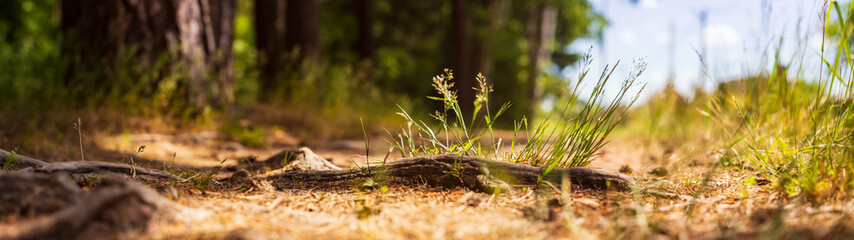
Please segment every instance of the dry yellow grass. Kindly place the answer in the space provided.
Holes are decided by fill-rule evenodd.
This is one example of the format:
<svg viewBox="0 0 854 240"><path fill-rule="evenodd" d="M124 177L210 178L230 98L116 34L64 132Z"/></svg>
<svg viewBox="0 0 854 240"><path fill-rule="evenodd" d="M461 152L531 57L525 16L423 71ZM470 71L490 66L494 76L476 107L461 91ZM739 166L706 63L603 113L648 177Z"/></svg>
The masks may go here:
<svg viewBox="0 0 854 240"><path fill-rule="evenodd" d="M646 148L637 142L615 140L591 167L617 171L623 165L630 166L642 188L633 193L625 193L579 190L562 193L559 187L546 186L535 191L520 188L516 192L493 195L460 189L439 189L426 186L390 185L385 193L380 189L360 191L345 184L338 186L320 186L266 191L221 183L210 183L202 192L189 184L149 183L177 203L191 209L199 215L180 222L156 223L144 232L122 236L131 239L438 239L752 239L758 238L823 239L849 238L854 235L854 225L849 218L854 212L854 200L842 196L819 203L806 202L800 198L787 196L771 188L772 184L759 178L756 184L745 184L750 177L757 178L753 172L714 168L715 159L709 154L684 153L679 148L669 153L657 146ZM209 160L197 157L198 165L211 166L220 164L215 153L222 144L188 141L149 145L142 157L168 161L172 154L154 149L163 146L173 146L195 156L209 156ZM362 164L356 154L363 151L338 142L318 145L316 152L323 156L334 157L337 164ZM236 155L257 155L263 158L276 149L242 149L226 153ZM665 167L670 173L660 178L647 172L658 167ZM141 142L126 143L135 146Z"/></svg>
<svg viewBox="0 0 854 240"><path fill-rule="evenodd" d="M438 189L425 186L389 186L387 193L380 190L360 191L353 187L310 187L269 192L212 184L205 192L188 188L180 191L176 203L208 212L211 216L190 222L155 226L139 238L170 239L179 238L202 239L223 239L233 237L278 239L283 238L309 239L621 239L678 238L682 239L757 238L837 238L851 235L854 226L846 217L854 213L854 202L847 198L816 204L789 197L771 189L771 184L759 178L758 184L744 184L751 177L755 177L751 172L713 168L713 155L694 156L674 151L664 158L656 146L645 152L637 142L618 141L609 146L593 167L616 171L623 165L631 166L642 187L637 193L626 193L574 190L569 194L561 193L559 187L546 187L535 191L520 189L516 192L492 195L460 189ZM320 155L357 158L352 149L318 151ZM647 172L659 166L665 166L671 173L663 177L657 177ZM553 200L561 201L561 206L548 205ZM707 174L713 175L704 183Z"/></svg>
<svg viewBox="0 0 854 240"><path fill-rule="evenodd" d="M696 198L689 195L696 190L697 175L683 174L669 179L649 179L644 182L661 193L671 193L665 198L641 194L593 192L576 190L566 197L555 188L499 195L469 192L463 189L436 189L423 186L391 186L385 194L378 190L364 192L348 189L290 189L274 192L205 192L189 190L176 202L210 212L211 216L200 220L176 225L157 226L141 238L171 239L176 238L218 239L236 235L253 238L340 239L604 239L608 238L631 239L666 238L701 239L734 238L738 239L759 237L806 239L830 237L851 237L852 225L846 216L854 212L854 202L842 200L816 206L791 201L759 185L744 187L741 180L745 177L729 171L719 173L709 181L708 189ZM553 199L561 201L562 207L548 206Z"/></svg>

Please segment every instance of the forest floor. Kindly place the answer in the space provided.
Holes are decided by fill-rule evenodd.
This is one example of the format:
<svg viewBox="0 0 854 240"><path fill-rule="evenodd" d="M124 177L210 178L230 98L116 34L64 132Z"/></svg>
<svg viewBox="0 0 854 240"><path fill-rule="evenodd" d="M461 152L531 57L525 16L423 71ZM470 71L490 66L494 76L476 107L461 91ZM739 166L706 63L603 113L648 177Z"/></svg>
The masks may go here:
<svg viewBox="0 0 854 240"><path fill-rule="evenodd" d="M537 189L521 188L499 194L489 194L462 188L445 189L423 184L407 185L380 182L367 188L360 188L358 183L269 188L251 184L231 184L216 180L228 178L231 173L196 170L213 180L208 182L178 183L172 181L140 180L177 205L192 212L176 221L155 221L129 231L112 232L107 230L89 236L129 239L486 239L741 239L749 238L832 239L854 237L854 221L849 220L854 212L854 201L844 198L818 203L786 195L771 188L774 184L750 171L717 167L717 157L710 152L684 153L681 148L667 149L637 140L616 137L589 167L612 172L622 172L639 182L637 189L628 192L574 189L546 186ZM263 159L285 148L305 146L344 169L366 166L364 139L304 142L282 130L273 130L266 135L265 147L248 147L216 131L204 131L176 134L90 134L82 145L87 161L121 162L154 169L206 169L234 164L236 160L252 157ZM72 161L78 145L32 152L22 149L17 153L48 161ZM10 229L32 217L25 214L11 214L0 207L0 229ZM382 135L371 136L370 158L383 160L389 149ZM143 151L133 154L140 146L145 146ZM83 191L92 191L90 187L83 186ZM69 152L60 156L50 153Z"/></svg>

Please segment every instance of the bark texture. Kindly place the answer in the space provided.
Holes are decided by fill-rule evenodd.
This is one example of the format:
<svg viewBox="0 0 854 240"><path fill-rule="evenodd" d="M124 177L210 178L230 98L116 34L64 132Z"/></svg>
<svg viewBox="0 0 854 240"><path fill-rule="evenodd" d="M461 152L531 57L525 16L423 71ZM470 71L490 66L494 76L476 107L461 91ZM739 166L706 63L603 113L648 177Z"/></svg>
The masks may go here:
<svg viewBox="0 0 854 240"><path fill-rule="evenodd" d="M320 52L320 36L319 32L320 26L320 0L288 0L286 10L287 13L285 46L288 51L297 51L299 60L310 58L315 58Z"/></svg>
<svg viewBox="0 0 854 240"><path fill-rule="evenodd" d="M467 123L472 121L471 117L474 108L473 104L475 97L474 89L475 85L475 78L473 58L473 53L472 20L469 0L452 0L452 34L451 38L452 48L452 68L454 71L454 81L456 86L460 108L463 116L456 116L465 118Z"/></svg>
<svg viewBox="0 0 854 240"><path fill-rule="evenodd" d="M176 18L179 30L181 55L184 61L188 65L190 84L190 102L195 106L200 107L212 103L222 106L233 102L233 91L232 44L235 10L235 0L173 0L178 5Z"/></svg>
<svg viewBox="0 0 854 240"><path fill-rule="evenodd" d="M210 105L225 106L233 101L232 37L235 12L235 0L135 0L113 1L85 0L63 0L61 4L61 27L63 34L63 53L70 64L66 78L69 85L77 84L94 76L98 78L91 84L100 85L112 85L109 75L98 75L108 66L121 68L131 66L114 66L135 58L142 67L152 67L166 55L185 65L189 80L186 97L189 103L198 108ZM156 79L151 84L156 87L160 79Z"/></svg>
<svg viewBox="0 0 854 240"><path fill-rule="evenodd" d="M284 45L286 34L286 5L287 1L277 0L254 0L254 26L255 30L256 44L258 51L258 62L260 70L260 86L263 92L262 97L269 98L269 96L278 86L278 81L281 70L285 64L285 60L287 51Z"/></svg>
<svg viewBox="0 0 854 240"><path fill-rule="evenodd" d="M0 163L4 164L9 163L8 170L21 170L39 173L67 173L74 177L80 177L105 173L135 178L147 179L168 180L185 181L185 179L163 171L133 166L127 164L107 162L87 161L60 162L50 163L17 154L12 155L10 152L0 149Z"/></svg>
<svg viewBox="0 0 854 240"><path fill-rule="evenodd" d="M259 52L258 60L261 71L261 82L262 98L267 101L276 100L276 96L272 96L283 91L287 93L293 89L294 83L285 81L293 81L299 77L292 78L288 75L298 76L302 64L307 61L316 61L321 51L320 28L320 12L321 0L255 0L255 31L257 44Z"/></svg>
<svg viewBox="0 0 854 240"><path fill-rule="evenodd" d="M545 63L547 63L549 57L552 50L550 45L554 43L558 9L545 3L538 3L529 16L527 30L527 36L529 45L528 54L529 63L527 75L528 92L527 94L531 103L528 107L527 116L535 116L542 93L538 83L540 74Z"/></svg>
<svg viewBox="0 0 854 240"><path fill-rule="evenodd" d="M373 27L374 27L375 13L373 6L373 0L355 0L354 3L355 14L358 27L358 34L357 39L354 44L354 48L362 60L372 61L375 56L375 43Z"/></svg>
<svg viewBox="0 0 854 240"><path fill-rule="evenodd" d="M72 239L117 238L142 233L155 222L164 221L168 222L190 218L201 213L186 209L171 202L153 190L141 184L114 179L108 179L87 194L61 176L52 177L42 174L23 172L9 173L0 171L0 178L3 182L12 181L16 184L4 184L0 181L0 196L22 199L41 199L36 204L60 202L62 206L50 211L39 212L39 215L14 223L0 224L0 239ZM25 203L15 205L17 202L2 204L7 207L26 209L44 206ZM22 185L36 183L54 183L46 185L35 186L29 191L16 191ZM62 194L45 194L45 192Z"/></svg>
<svg viewBox="0 0 854 240"><path fill-rule="evenodd" d="M451 188L456 187L463 187L471 189L490 192L500 185L536 185L545 168L475 157L458 156L454 154L428 156L401 159L382 166L369 169L346 170L300 171L287 172L267 176L266 179L272 181L277 187L285 187L306 183L347 181L362 178L375 177L377 172L388 176L413 182L423 181L435 186ZM588 189L628 191L635 183L634 179L621 174L611 173L584 167L575 167L571 168L557 168L544 175L542 181L561 185L565 176L569 179L573 187Z"/></svg>

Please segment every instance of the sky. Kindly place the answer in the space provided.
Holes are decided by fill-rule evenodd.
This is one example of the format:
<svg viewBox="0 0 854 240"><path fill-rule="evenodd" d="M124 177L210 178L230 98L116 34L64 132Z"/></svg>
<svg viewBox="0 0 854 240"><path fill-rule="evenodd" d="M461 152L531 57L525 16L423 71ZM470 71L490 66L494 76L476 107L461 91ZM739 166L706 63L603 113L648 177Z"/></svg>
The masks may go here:
<svg viewBox="0 0 854 240"><path fill-rule="evenodd" d="M621 62L614 75L621 80L628 74L634 60L642 57L648 65L646 70L638 80L647 84L640 98L641 103L665 87L671 72L676 76L673 80L676 90L682 94L690 97L698 86L710 91L717 82L734 79L769 67L773 61L774 51L778 48L781 35L784 41L780 48L783 64L805 66L805 78L818 77L820 59L819 54L821 43L821 25L819 16L824 0L590 0L595 9L608 19L609 24L604 33L604 44L600 45L596 39L580 39L568 47L571 52L587 52L592 45L594 62L590 67L591 72L601 71L606 63ZM576 81L577 68L563 70L562 74L572 81ZM707 23L705 28L701 27L699 15L703 11L707 12ZM614 94L619 87L619 81L612 81L608 92ZM581 87L592 88L590 81ZM705 78L700 69L705 69L708 74ZM700 55L705 63L705 67L701 67ZM699 54L705 46L705 55Z"/></svg>

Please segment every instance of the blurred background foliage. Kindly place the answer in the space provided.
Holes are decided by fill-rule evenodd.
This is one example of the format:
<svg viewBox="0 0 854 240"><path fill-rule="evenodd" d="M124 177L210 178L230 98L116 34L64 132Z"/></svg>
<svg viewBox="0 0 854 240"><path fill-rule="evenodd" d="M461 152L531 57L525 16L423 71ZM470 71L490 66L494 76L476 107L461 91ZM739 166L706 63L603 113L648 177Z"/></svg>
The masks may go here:
<svg viewBox="0 0 854 240"><path fill-rule="evenodd" d="M529 1L492 0L417 1L369 0L327 1L272 1L268 0L200 1L199 11L203 35L197 41L184 30L193 19L179 19L189 11L195 11L192 5L179 0L133 1L117 2L41 0L7 0L0 3L0 92L3 100L0 110L8 113L21 111L30 114L87 109L109 109L142 116L157 116L190 120L215 116L230 116L260 106L283 108L298 114L310 113L322 116L350 115L346 124L357 123L358 115L392 115L396 103L425 112L431 112L438 107L423 97L434 94L429 79L447 68L455 69L462 103L474 94L470 89L477 73L483 73L495 87L492 103L497 106L512 101L514 105L499 126L511 127L514 119L539 111L538 99L562 93L553 89L567 85L557 72L576 63L580 54L566 51L566 46L576 39L597 36L608 22L585 0L551 0ZM208 34L216 36L216 45L210 41Z"/></svg>
<svg viewBox="0 0 854 240"><path fill-rule="evenodd" d="M81 111L101 119L137 116L149 119L171 119L182 124L220 122L220 131L236 135L248 145L262 145L267 126L282 127L303 139L330 137L363 137L361 124L381 126L395 118L396 103L419 117L435 111L442 103L424 98L437 95L429 81L447 68L453 69L462 115L471 116L476 74L481 72L494 87L489 103L493 111L508 101L514 104L494 126L509 129L524 116L542 119L579 97L572 94L573 82L557 74L576 63L582 54L566 50L570 43L581 38L600 38L608 22L585 0L464 0L436 1L350 0L225 0L147 0L103 1L93 0L0 0L0 127L0 144L18 144L27 138L69 140L69 128L51 132L45 127L75 121ZM854 7L829 0L820 13L823 30L821 71L808 75L797 60L811 53L804 42L792 56L781 55L782 36L770 65L732 79L712 79L718 84L709 91L698 88L690 99L678 94L672 83L642 106L631 108L617 134L644 142L651 159L666 159L681 154L692 165L703 164L701 159L714 160L714 165L754 171L776 183L775 187L790 195L816 197L852 192L854 181L854 115L851 52ZM26 137L15 134L28 129L39 132ZM819 76L817 80L805 79L806 75Z"/></svg>

